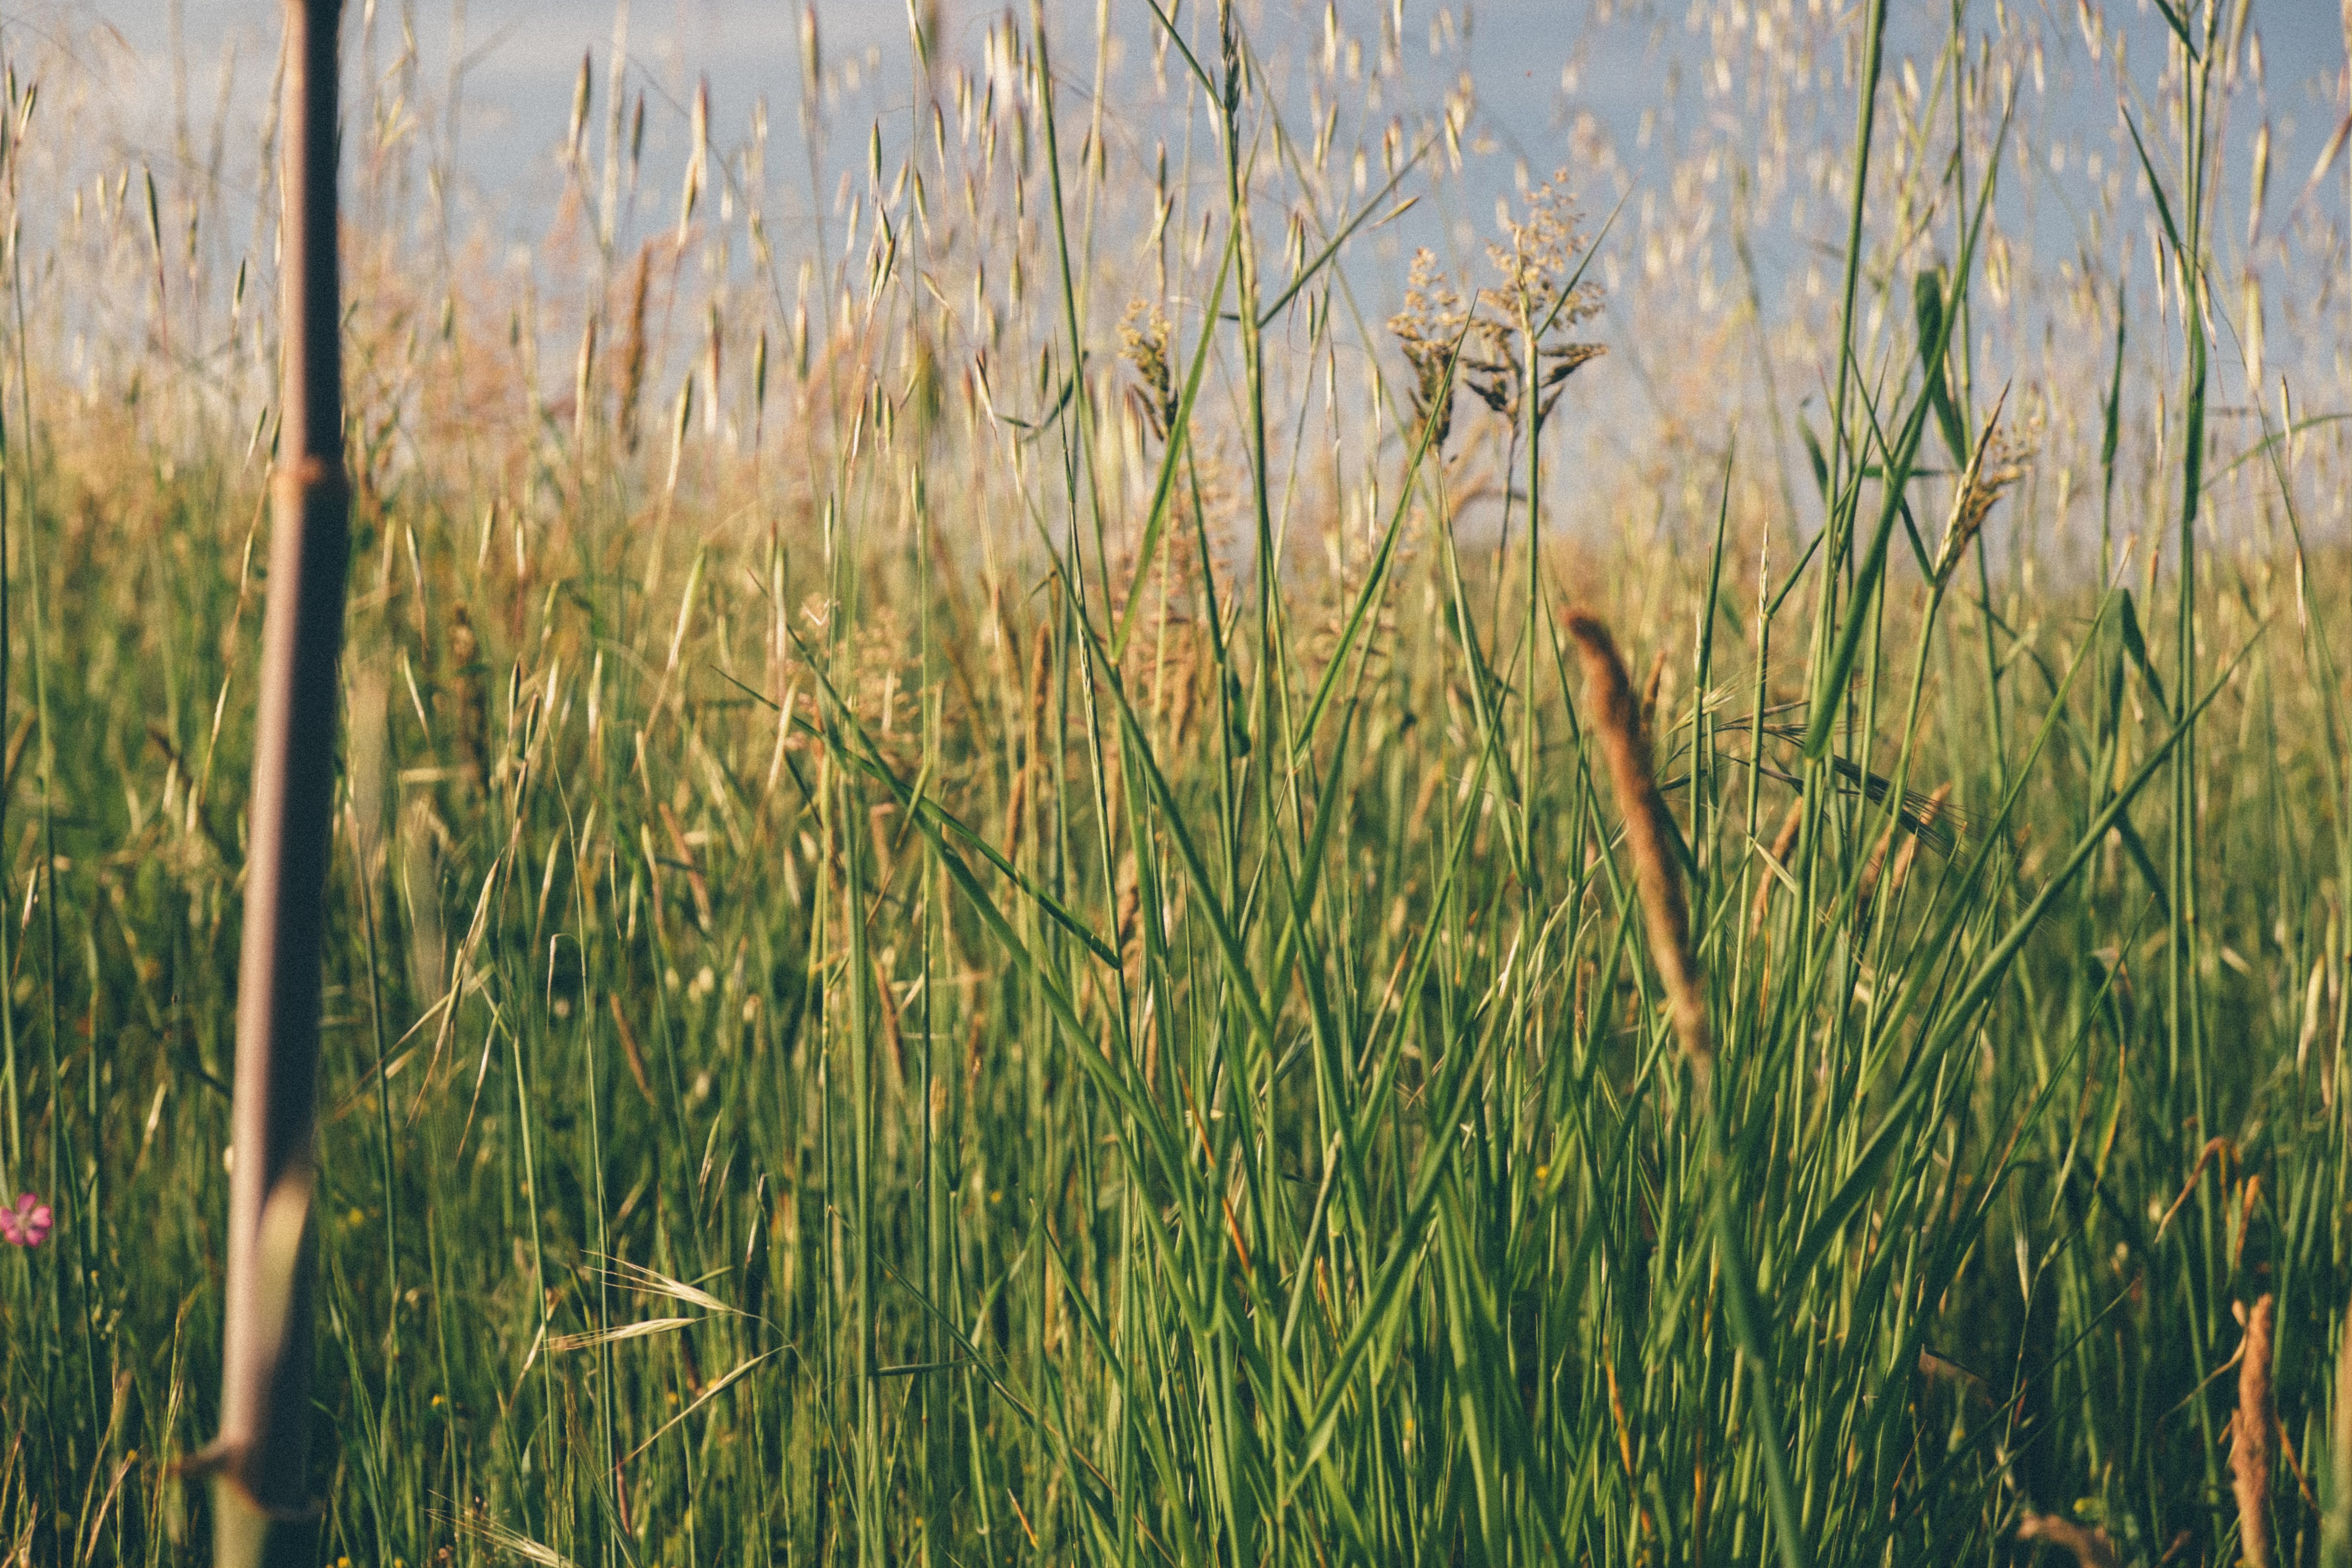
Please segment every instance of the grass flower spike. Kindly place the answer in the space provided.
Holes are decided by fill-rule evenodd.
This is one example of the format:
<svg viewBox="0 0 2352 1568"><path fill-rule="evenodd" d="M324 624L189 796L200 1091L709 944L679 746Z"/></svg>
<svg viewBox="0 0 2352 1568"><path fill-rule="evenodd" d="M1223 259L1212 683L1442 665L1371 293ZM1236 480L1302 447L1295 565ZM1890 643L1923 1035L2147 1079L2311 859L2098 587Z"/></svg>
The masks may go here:
<svg viewBox="0 0 2352 1568"><path fill-rule="evenodd" d="M2267 1507L2275 1423L2271 1389L2275 1299L2267 1292L2257 1300L2247 1318L2240 1363L2239 1401L2230 1426L2232 1489L2240 1520L2240 1547L2244 1561L2254 1568L2269 1568L2273 1560L2270 1523Z"/></svg>
<svg viewBox="0 0 2352 1568"><path fill-rule="evenodd" d="M1427 427L1432 445L1442 449L1451 434L1454 382L1454 364L1468 316L1467 308L1429 248L1418 249L1412 261L1403 310L1392 316L1387 325L1402 344L1414 377L1412 396L1415 427Z"/></svg>
<svg viewBox="0 0 2352 1568"><path fill-rule="evenodd" d="M1934 576L1939 584L1948 579L2004 492L2024 477L2028 445L2000 426L2009 390L2005 385L1987 419L1955 491L1950 517L1934 564Z"/></svg>
<svg viewBox="0 0 2352 1568"><path fill-rule="evenodd" d="M1636 868L1641 900L1654 960L1664 981L1685 1057L1703 1089L1709 1079L1713 1058L1703 980L1696 959L1673 823L1652 772L1651 746L1623 662L1606 625L1588 611L1570 613L1565 627L1579 647L1588 683L1589 721L1598 732Z"/></svg>

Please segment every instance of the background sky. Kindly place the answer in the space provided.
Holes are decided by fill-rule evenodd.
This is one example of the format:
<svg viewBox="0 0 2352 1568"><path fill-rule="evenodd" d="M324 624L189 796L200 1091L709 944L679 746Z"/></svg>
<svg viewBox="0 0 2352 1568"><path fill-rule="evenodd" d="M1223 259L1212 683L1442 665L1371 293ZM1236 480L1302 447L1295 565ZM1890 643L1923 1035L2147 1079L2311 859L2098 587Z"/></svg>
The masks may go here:
<svg viewBox="0 0 2352 1568"><path fill-rule="evenodd" d="M460 203L471 220L524 240L544 226L575 79L584 55L593 54L600 108L619 20L625 16L632 88L647 91L647 164L667 173L686 141L686 109L698 78L709 81L715 141L739 139L758 100L768 101L774 170L799 169L797 5L776 0L352 0L344 29L351 70L389 71L412 31L423 86L437 100L448 90L453 47L462 63L456 131ZM1348 0L1333 7L1345 31L1376 35L1385 12L1401 20L1412 98L1427 111L1465 67L1479 84L1479 122L1501 155L1471 166L1454 197L1478 211L1510 186L1521 161L1540 174L1570 159L1570 129L1588 113L1613 144L1621 184L1655 187L1700 121L1740 115L1739 90L1706 92L1713 30L1752 14L1739 0L1497 0L1440 7L1424 0ZM276 58L276 7L267 0L68 0L18 10L12 24L56 44L121 141L111 156L164 168L179 154L178 122L200 154L217 120L234 128L256 123ZM2294 194L2344 110L2346 26L2335 0L2255 0L2250 30L2261 39L2260 114L2242 113L2231 134L2249 138L2259 117L2273 121L2273 193ZM2163 57L2164 23L2148 0L1998 0L2049 41L2027 127L2032 137L2115 153L2120 141L2113 86L2088 59L2084 13L2123 38L2146 91ZM908 102L906 10L891 0L819 0L836 161L863 163L866 126ZM1325 20L1322 1L1264 0L1244 6L1259 52L1279 67L1317 48ZM1080 103L1090 88L1097 6L1083 0L1051 0L1064 90ZM1950 13L1941 0L1897 0L1889 58L1928 64ZM1141 0L1108 0L1111 32L1121 46L1113 92L1138 83L1153 24ZM946 56L978 66L985 31L1004 8L942 0ZM1836 128L1851 123L1853 93L1832 73L1805 107ZM1969 0L1979 30L1993 26L1993 0ZM2231 156L2224 165L2241 182L2248 159ZM1590 206L1615 194L1584 190Z"/></svg>
<svg viewBox="0 0 2352 1568"><path fill-rule="evenodd" d="M1862 0L1236 0L1291 134L1308 137L1327 26L1371 50L1384 35L1402 40L1401 69L1338 103L1339 145L1378 144L1391 119L1417 140L1465 77L1477 93L1461 167L1406 184L1421 205L1341 258L1358 307L1375 324L1401 303L1406 249L1427 244L1457 270L1478 261L1501 205L1563 165L1590 221L1622 214L1596 255L1606 313L1582 334L1609 344L1616 376L1576 382L1567 427L1628 455L1654 431L1737 427L1769 399L1719 339L1746 288L1731 253L1735 220L1748 237L1765 326L1782 334L1788 395L1801 411L1827 372L1812 350L1832 312L1847 223L1834 174L1851 155ZM450 168L449 232L471 266L502 268L483 297L512 299L518 278L569 287L546 258L567 183L562 153L583 58L592 60L591 170L599 165L616 41L625 39L625 101L645 100L644 183L616 255L674 230L697 82L708 80L715 150L740 150L763 103L769 141L763 207L777 259L769 298L786 311L822 206L835 264L849 196L866 187L870 129L878 126L886 179L906 147L913 100L905 0L819 0L826 144L814 191L801 136L800 5L777 0L346 0L346 160L355 190L372 145L405 148L410 218L436 210L419 169ZM2126 406L2158 442L2179 335L2166 325L2155 217L2118 107L2118 68L2168 182L2178 180L2163 73L2173 53L2166 23L2149 0L1894 0L1877 144L1885 154L1909 135L1906 106L1931 97L1955 3L1975 47L2002 38L1990 79L2014 80L2018 107L2000 190L2000 254L1987 256L1977 359L2028 382L2105 372L2114 305L2126 293L2137 367ZM39 62L46 136L34 139L73 191L138 192L152 174L164 227L205 213L204 290L218 318L247 257L268 255L255 157L278 51L274 0L0 1L0 47ZM2244 417L2257 379L2267 406L2284 373L2306 407L2352 400L2352 251L2346 166L2315 188L2309 175L2347 113L2346 23L2336 0L2253 0L2222 138L2213 235L2219 417ZM1074 129L1093 109L1098 19L1107 19L1106 119L1123 181L1148 166L1153 139L1181 140L1181 66L1153 69L1155 23L1144 0L1047 0L1060 115ZM988 36L1007 7L940 0L942 71L985 76ZM2272 171L2258 247L2250 242L2252 144L2266 125ZM561 395L573 343L542 325L548 395ZM1088 297L1104 337L1139 274ZM1214 5L1182 0L1176 23L1213 38ZM1786 431L1767 447L1798 490L1805 474ZM1273 195L1260 221L1265 244L1277 245L1288 195ZM735 241L719 264L730 279L748 279L750 247ZM105 315L114 302L67 293L60 309ZM411 221L421 263L433 263L434 226ZM1893 212L1872 212L1874 244L1896 227ZM1926 232L1948 259L1948 213ZM2263 336L2240 330L2262 298ZM1315 215L1357 199L1342 186ZM1113 232L1150 205L1129 200Z"/></svg>

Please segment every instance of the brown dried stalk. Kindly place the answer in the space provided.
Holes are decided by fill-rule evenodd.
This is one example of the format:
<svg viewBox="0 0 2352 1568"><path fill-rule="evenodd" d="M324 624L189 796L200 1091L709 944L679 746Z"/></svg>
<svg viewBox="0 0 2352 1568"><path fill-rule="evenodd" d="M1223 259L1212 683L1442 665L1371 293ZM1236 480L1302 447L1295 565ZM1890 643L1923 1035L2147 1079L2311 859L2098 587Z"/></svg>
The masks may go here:
<svg viewBox="0 0 2352 1568"><path fill-rule="evenodd" d="M314 1241L311 1227L324 896L332 811L340 653L348 566L350 489L343 465L336 125L339 0L286 0L283 147L281 415L257 709L238 999L219 1437L187 1469L215 1476L215 1561L228 1568L316 1561L318 1530L308 1499Z"/></svg>
<svg viewBox="0 0 2352 1568"><path fill-rule="evenodd" d="M1703 981L1691 941L1688 911L1675 848L1675 829L1652 773L1650 744L1622 660L1605 624L1588 611L1569 614L1565 628L1577 643L1588 682L1589 721L1601 741L1634 863L1653 958L1664 984L1685 1057L1704 1092L1711 1073L1712 1052Z"/></svg>
<svg viewBox="0 0 2352 1568"><path fill-rule="evenodd" d="M1890 893L1898 892L1904 885L1914 863L1921 838L1934 828L1948 809L1952 785L1947 781L1931 792L1916 816L1917 827L1905 841L1895 855L1893 871L1887 887Z"/></svg>
<svg viewBox="0 0 2352 1568"><path fill-rule="evenodd" d="M2232 1488L2240 1518L2242 1555L2254 1568L2270 1568L2273 1562L2267 1507L2274 1423L2271 1404L2271 1370L2275 1308L2273 1296L2266 1293L2259 1299L2247 1317L2241 1357L2238 1405L2231 1425Z"/></svg>
<svg viewBox="0 0 2352 1568"><path fill-rule="evenodd" d="M1950 795L1948 782L1930 794L1916 817L1889 824L1874 847L1863 876L1857 905L1857 918L1865 923L1883 887L1889 893L1899 892L1913 863L1920 836L1932 831ZM1904 837L1899 850L1894 847L1897 836ZM1886 873L1891 852L1893 860L1892 875Z"/></svg>
<svg viewBox="0 0 2352 1568"><path fill-rule="evenodd" d="M2088 1528L2058 1515L2028 1513L2020 1522L2015 1532L2020 1540L2042 1539L2073 1552L2082 1568L2118 1568L2118 1561L2105 1531Z"/></svg>
<svg viewBox="0 0 2352 1568"><path fill-rule="evenodd" d="M1801 828L1805 802L1801 796L1791 802L1769 849L1770 859L1784 868L1794 849ZM1759 881L1752 904L1749 926L1751 934L1760 929L1768 914L1772 892L1780 880L1769 867Z"/></svg>

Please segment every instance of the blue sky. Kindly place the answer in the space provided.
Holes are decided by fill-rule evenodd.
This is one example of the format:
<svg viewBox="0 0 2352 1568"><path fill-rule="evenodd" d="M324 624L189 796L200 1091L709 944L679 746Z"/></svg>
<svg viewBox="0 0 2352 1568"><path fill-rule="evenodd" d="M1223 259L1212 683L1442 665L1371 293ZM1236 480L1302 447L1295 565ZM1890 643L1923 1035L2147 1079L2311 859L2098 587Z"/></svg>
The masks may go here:
<svg viewBox="0 0 2352 1568"><path fill-rule="evenodd" d="M1398 115L1421 127L1466 70L1479 99L1459 176L1408 184L1424 202L1347 265L1371 321L1396 308L1402 247L1429 243L1456 265L1471 260L1520 182L1565 164L1591 217L1624 197L1624 219L1600 254L1612 285L1608 318L1594 324L1621 374L1577 394L1625 404L1620 425L1672 401L1678 339L1658 327L1661 309L1704 331L1727 321L1731 195L1738 171L1785 160L1752 226L1767 322L1821 321L1844 246L1844 204L1811 187L1804 167L1842 165L1851 142L1861 0L1338 0L1339 33L1369 42L1401 22L1402 79L1339 106L1342 146ZM2023 377L2105 363L2074 339L2126 281L2147 405L2169 374L2144 185L2117 110L2117 50L2162 154L2167 26L2149 0L1963 0L1969 36L1980 40L2007 12L2020 100L2000 218L2028 279L1992 359ZM274 0L22 0L0 15L0 44L42 60L44 101L65 100L81 138L61 152L83 174L154 172L167 209L190 181L174 121L201 165L218 121L226 155L210 211L217 290L257 231L239 196L258 187L251 159L278 47ZM425 112L408 126L418 148L437 147L454 45L462 43L454 227L492 240L489 258L525 266L548 230L565 181L559 161L580 61L590 55L601 123L615 35L616 0L376 0L372 46L360 0L347 0L347 81L388 78L412 25ZM2269 125L2273 170L2264 219L2269 365L2325 403L2352 382L2352 335L2343 329L2347 255L2346 167L2298 207L2315 158L2347 112L2346 25L2336 0L2253 0L2215 201L2217 309L2235 314L2245 262L2252 142ZM800 138L797 0L635 0L627 15L628 93L646 98L646 183L637 235L674 225L694 84L708 79L716 145L740 146L762 99L771 132L767 208L786 293L813 207ZM911 117L905 0L819 0L830 92L825 192L866 167L868 126L882 123L886 170L895 166ZM1239 0L1293 134L1307 133L1307 59L1322 51L1324 0ZM1140 153L1169 125L1150 66L1153 22L1144 0L1105 0L1118 49L1105 83L1114 132ZM1065 124L1085 118L1093 84L1097 0L1047 0ZM1953 0L1893 0L1886 79L1932 83ZM986 32L1007 7L942 0L946 58L978 72ZM1701 247L1638 289L1649 246L1679 225ZM2232 332L2223 333L2224 399L2243 397ZM1900 92L1882 100L1881 147L1900 141ZM2061 309L2068 272L2096 295L2093 310ZM1818 382L1819 366L1790 363L1791 397ZM1183 0L1179 22L1202 27L1204 0ZM1675 310L1694 277L1704 296L1686 315ZM1873 235L1884 237L1894 215L1873 213Z"/></svg>
<svg viewBox="0 0 2352 1568"><path fill-rule="evenodd" d="M1626 195L1629 223L1610 241L1609 267L1634 266L1637 225L1676 203L1717 209L1707 246L1727 247L1726 177L1676 189L1675 173L1702 143L1744 163L1763 142L1767 110L1781 115L1793 157L1843 159L1852 129L1859 0L1342 0L1333 7L1343 35L1370 41L1402 20L1403 79L1379 101L1339 105L1372 132L1391 113L1422 124L1466 68L1479 89L1471 154L1458 179L1422 183L1423 207L1382 237L1366 306L1386 312L1401 282L1395 247L1431 242L1456 262L1470 259L1519 181L1567 163L1589 215ZM376 0L371 46L361 0L346 0L347 76L388 75L412 25L427 113L415 129L424 143L440 136L453 45L463 48L456 223L522 254L544 234L563 181L558 161L582 58L593 55L599 121L615 39L616 0ZM2149 291L2144 192L2119 119L2113 72L2120 45L2137 92L2152 97L2167 54L2167 26L2149 0L1965 0L1968 30L1980 38L2005 11L2012 35L2034 38L2011 152L2035 178L2003 182L2003 225L2047 267L2080 252L2101 276L2130 276L2136 300ZM276 53L273 0L36 0L5 18L20 54L30 33L53 45L47 66L89 105L112 144L77 151L100 169L173 169L182 115L200 162L215 120L225 121L226 206L255 182L249 155ZM630 92L646 95L645 228L672 222L694 84L709 79L715 143L739 145L761 99L769 108L772 226L788 274L812 205L799 139L798 5L792 0L635 0L626 12ZM2269 226L2284 222L2347 105L2345 26L2335 0L2252 0L2245 79L2232 100L2216 233L2225 272L2245 235L2251 144L2259 125L2272 127ZM866 163L867 127L883 122L887 164L896 163L911 95L904 0L819 0L832 99L825 186ZM1789 307L1844 241L1840 205L1812 200L1791 174L1754 227L1760 276ZM1324 0L1241 0L1252 39L1276 76L1295 133L1307 119L1304 60L1322 47ZM1150 56L1154 23L1143 0L1107 0L1117 52L1108 80L1113 120L1137 142L1156 133ZM1083 115L1092 86L1097 6L1092 0L1049 0L1065 115ZM1887 76L1929 78L1951 14L1950 0L1894 0ZM979 69L986 32L1006 7L941 0L947 58ZM1822 58L1793 93L1777 45L1757 30L1777 14L1811 30ZM2300 214L2345 230L2345 170ZM2100 186L2117 193L2117 217L2095 234L2086 217ZM2315 258L2300 252L2277 263L2306 288ZM1180 24L1210 28L1202 0L1179 7Z"/></svg>
<svg viewBox="0 0 2352 1568"><path fill-rule="evenodd" d="M1568 117L1587 110L1609 132L1634 184L1659 177L1676 142L1675 117L1725 113L1693 87L1711 51L1692 0L1497 0L1450 7L1410 0L1397 6L1420 106L1431 109L1465 60L1479 82L1481 119L1501 146L1542 170L1565 160ZM437 97L447 79L452 38L460 26L466 59L459 163L480 217L530 226L537 196L551 191L573 80L584 53L594 53L600 93L614 37L616 0L376 0L376 63L394 57L404 18L414 18L425 85ZM119 99L126 153L157 164L172 156L173 12L177 10L189 115L201 144L231 50L236 62L228 97L232 118L250 124L274 61L276 11L269 0L144 0L131 5L70 0L22 9L16 26L71 41L97 95ZM648 89L648 161L684 142L684 105L698 77L709 79L717 136L740 135L756 98L769 100L777 168L797 166L797 6L782 0L635 0L627 16L635 84ZM2273 186L2299 185L2344 104L2345 28L2331 0L2255 0L2252 26L2263 43L2265 106L2273 121ZM907 11L893 0L820 0L825 55L844 92L835 123L861 153L865 123L907 100ZM2076 80L2089 73L2075 0L2001 0L2051 38L2051 72ZM1262 53L1311 49L1323 24L1321 1L1264 0L1248 9ZM2108 139L2115 124L2113 91L2103 82L2088 82L2071 106L2061 86L2039 133ZM2126 38L2143 80L2159 61L2164 24L2147 0L2087 0ZM1070 87L1087 87L1096 6L1081 0L1049 5ZM1896 0L1892 53L1927 57L1949 12L1941 0ZM1004 9L943 0L950 56L977 61L982 32ZM1112 29L1127 47L1122 76L1132 81L1152 24L1141 0L1112 0ZM1375 35L1389 0L1349 0L1336 8L1348 32ZM1851 115L1851 92L1829 86L1813 107L1841 124ZM1444 11L1447 55L1435 61L1418 47ZM362 4L352 0L345 32L356 69ZM1978 29L1992 26L1993 0L1970 0Z"/></svg>

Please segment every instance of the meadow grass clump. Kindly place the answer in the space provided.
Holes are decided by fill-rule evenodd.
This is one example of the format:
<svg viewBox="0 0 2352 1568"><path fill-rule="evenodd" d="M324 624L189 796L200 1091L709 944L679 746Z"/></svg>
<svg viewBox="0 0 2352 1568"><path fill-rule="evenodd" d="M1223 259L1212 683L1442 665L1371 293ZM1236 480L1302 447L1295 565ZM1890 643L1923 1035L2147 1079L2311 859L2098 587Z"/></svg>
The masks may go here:
<svg viewBox="0 0 2352 1568"><path fill-rule="evenodd" d="M682 93L665 168L663 95L621 50L583 66L541 242L511 265L463 227L415 54L356 12L346 276L353 555L328 927L317 1226L321 1558L370 1563L2337 1563L2352 1541L2346 980L2352 849L2342 371L2274 356L2289 384L2242 384L2248 277L2317 340L2335 304L2277 287L2341 262L2328 185L2246 247L2219 214L2231 103L2254 104L2260 10L2198 4L2129 51L2095 4L2065 25L1965 5L1932 37L1879 0L1843 12L1705 4L1717 116L1638 178L1596 121L1570 113L1567 183L1513 182L1493 254L1439 221L1508 155L1462 80L1469 14L1426 17L1446 80L1425 94L1396 17L1328 11L1289 52L1233 5L1002 16L961 37L916 7L912 89L871 129L811 9L799 28L807 191L755 109ZM239 897L273 431L268 257L202 178L59 180L100 101L30 84L74 67L14 30L6 133L0 825L0 1198L29 1192L52 1222L0 1262L0 1563L163 1563L202 1554L205 1502L172 1473L215 1429ZM2063 258L2036 226L2065 70L2121 94L2127 174L2090 182Z"/></svg>

